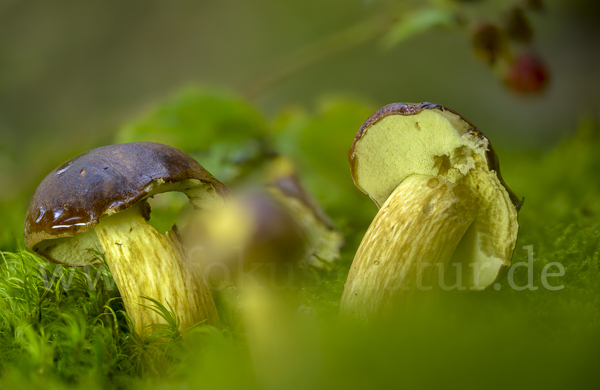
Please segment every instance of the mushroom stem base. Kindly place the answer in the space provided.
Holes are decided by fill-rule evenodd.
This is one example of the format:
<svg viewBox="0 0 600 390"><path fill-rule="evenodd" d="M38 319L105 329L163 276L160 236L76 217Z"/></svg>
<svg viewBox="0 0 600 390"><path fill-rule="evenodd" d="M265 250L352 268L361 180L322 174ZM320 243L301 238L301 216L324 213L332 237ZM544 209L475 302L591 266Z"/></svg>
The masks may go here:
<svg viewBox="0 0 600 390"><path fill-rule="evenodd" d="M451 183L441 178L421 175L411 175L403 181L382 206L365 235L354 258L345 287L341 303L341 314L365 318L375 315L389 314L402 299L416 291L438 289L445 286L444 275L454 252L461 239L477 215L479 206L474 192L464 185Z"/></svg>
<svg viewBox="0 0 600 390"><path fill-rule="evenodd" d="M180 331L204 320L204 324L218 326L219 318L210 290L204 282L200 265L189 262L185 256L184 249L176 233L172 231L162 235L146 222L140 211L142 204L102 220L95 230L105 255L107 263L122 297L126 309L136 333L143 335L151 324L165 323L165 319L152 310L141 305L153 305L150 301L140 298L144 296L155 299L167 308L171 308L180 321Z"/></svg>

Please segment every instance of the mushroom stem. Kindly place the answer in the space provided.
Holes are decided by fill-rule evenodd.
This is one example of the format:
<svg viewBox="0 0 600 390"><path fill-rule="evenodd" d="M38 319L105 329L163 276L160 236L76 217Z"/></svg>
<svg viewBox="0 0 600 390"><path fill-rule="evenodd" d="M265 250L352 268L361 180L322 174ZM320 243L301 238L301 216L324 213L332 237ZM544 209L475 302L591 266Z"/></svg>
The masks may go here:
<svg viewBox="0 0 600 390"><path fill-rule="evenodd" d="M135 331L140 335L145 334L148 325L166 322L163 318L152 310L141 305L149 305L148 301L142 300L141 295L155 299L168 308L169 304L180 321L180 329L184 329L203 321L210 325L219 325L219 317L210 291L204 282L199 265L189 262L176 232L170 231L162 235L146 222L147 203L143 201L127 210L102 219L95 230L105 255L106 261L112 273Z"/></svg>
<svg viewBox="0 0 600 390"><path fill-rule="evenodd" d="M388 311L404 297L417 290L428 290L439 287L443 281L443 273L461 239L477 215L479 207L477 198L472 190L463 184L454 184L442 178L423 175L413 175L406 178L396 189L383 205L370 226L361 243L352 264L341 302L341 310L342 314L365 318Z"/></svg>

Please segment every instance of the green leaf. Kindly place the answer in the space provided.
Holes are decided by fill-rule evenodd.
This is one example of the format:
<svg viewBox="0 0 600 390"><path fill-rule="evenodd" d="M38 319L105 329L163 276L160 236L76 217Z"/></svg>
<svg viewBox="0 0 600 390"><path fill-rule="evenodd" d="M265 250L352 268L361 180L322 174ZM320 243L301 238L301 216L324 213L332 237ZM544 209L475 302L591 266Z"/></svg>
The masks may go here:
<svg viewBox="0 0 600 390"><path fill-rule="evenodd" d="M243 100L233 95L221 92L192 89L184 91L174 98L163 103L156 109L126 126L118 133L116 139L117 143L134 142L157 142L173 146L195 157L207 169L220 180L230 183L244 174L267 154L270 133L268 125L260 113Z"/></svg>
<svg viewBox="0 0 600 390"><path fill-rule="evenodd" d="M266 136L268 132L267 124L259 113L244 101L226 93L191 89L185 91L148 114L124 127L117 136L117 142L158 142L168 144L188 152L205 150L217 142L237 142L250 138L260 138Z"/></svg>
<svg viewBox="0 0 600 390"><path fill-rule="evenodd" d="M435 27L446 26L452 26L455 22L453 14L448 11L439 9L433 9L426 8L410 13L396 23L383 38L382 43L385 49L389 49L414 36L425 32Z"/></svg>
<svg viewBox="0 0 600 390"><path fill-rule="evenodd" d="M320 112L314 117L301 110L289 111L283 114L283 118L278 118L275 123L279 125L277 140L278 149L290 156L299 164L301 177L306 183L311 193L315 195L328 213L339 224L343 224L349 215L360 221L373 219L375 207L370 199L356 188L351 177L348 160L348 154L355 135L362 123L376 111L365 104L349 101L331 100L322 105Z"/></svg>

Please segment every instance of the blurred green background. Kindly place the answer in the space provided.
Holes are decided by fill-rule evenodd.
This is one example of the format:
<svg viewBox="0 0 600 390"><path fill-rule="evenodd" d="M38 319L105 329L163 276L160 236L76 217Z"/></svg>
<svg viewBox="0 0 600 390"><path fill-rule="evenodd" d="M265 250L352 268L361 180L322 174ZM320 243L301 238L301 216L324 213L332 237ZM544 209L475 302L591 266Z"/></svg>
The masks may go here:
<svg viewBox="0 0 600 390"><path fill-rule="evenodd" d="M68 0L57 3L23 0L1 0L0 5L0 170L2 186L1 200L24 188L31 189L52 167L87 148L112 141L112 135L124 123L172 95L183 86L200 85L239 92L270 119L292 104L314 109L322 97L332 95L355 98L378 107L395 101L431 101L449 106L475 122L498 146L518 149L548 146L573 130L582 114L597 117L600 95L599 4L594 0L547 0L544 12L531 14L535 47L551 70L551 84L541 95L523 98L506 89L485 64L476 59L467 33L454 28L435 28L416 35L389 50L383 49L379 38L336 47L346 47L309 64L259 90L252 86L259 80L279 70L281 62L309 45L377 17L402 17L409 11L445 1L327 0L278 1L272 0L176 1L101 1L83 2ZM499 19L512 0L454 2L483 20Z"/></svg>
<svg viewBox="0 0 600 390"><path fill-rule="evenodd" d="M319 272L319 289L305 293L301 302L319 313L320 322L298 323L282 314L267 316L274 341L266 342L275 357L256 357L247 345L225 331L192 344L196 349L162 355L132 342L126 332L107 330L98 321L116 292L99 292L90 299L85 289L62 295L59 285L50 293L25 269L35 258L6 257L0 278L0 334L2 381L9 388L28 383L43 388L130 386L132 376L138 388L317 388L414 387L435 388L537 388L594 387L598 381L600 313L599 243L600 183L600 3L596 0L546 0L543 12L527 12L535 35L531 44L517 44L514 51L530 50L540 57L550 72L549 85L537 94L519 94L506 87L498 70L475 56L470 35L478 22L501 23L507 10L530 0L428 0L355 0L89 1L60 1L0 0L0 251L22 248L22 223L27 204L41 178L65 160L94 147L123 141L152 140L172 144L193 155L227 185L251 174L252 162L274 150L293 158L306 185L347 238L340 262L331 273ZM506 182L526 202L520 215L521 231L513 262L528 261L524 245L534 245L535 281L545 265L556 260L566 267L563 291L512 291L503 279L500 291L450 295L408 309L393 321L382 324L339 323L335 314L352 255L376 211L372 202L352 185L346 158L354 134L362 122L385 103L422 101L441 103L461 113L483 130L498 150ZM519 285L528 284L526 269L515 273ZM389 47L385 45L395 33L406 38ZM39 302L23 299L39 293Z"/></svg>

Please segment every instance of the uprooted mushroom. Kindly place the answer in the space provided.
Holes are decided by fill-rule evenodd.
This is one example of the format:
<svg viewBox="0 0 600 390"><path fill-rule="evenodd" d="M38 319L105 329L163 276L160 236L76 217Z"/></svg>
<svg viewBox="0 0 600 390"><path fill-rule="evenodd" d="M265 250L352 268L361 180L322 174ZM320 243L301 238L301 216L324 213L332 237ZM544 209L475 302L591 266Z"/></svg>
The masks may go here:
<svg viewBox="0 0 600 390"><path fill-rule="evenodd" d="M470 122L457 113L442 106L430 103L415 104L392 104L384 107L366 121L357 133L349 155L352 175L356 186L370 196L380 209L365 235L355 255L344 291L341 306L342 313L359 317L365 317L388 312L399 301L416 290L447 286L448 279L459 289L480 290L494 283L501 269L509 265L516 242L518 228L517 213L522 203L504 182L500 173L498 159L488 139Z"/></svg>

